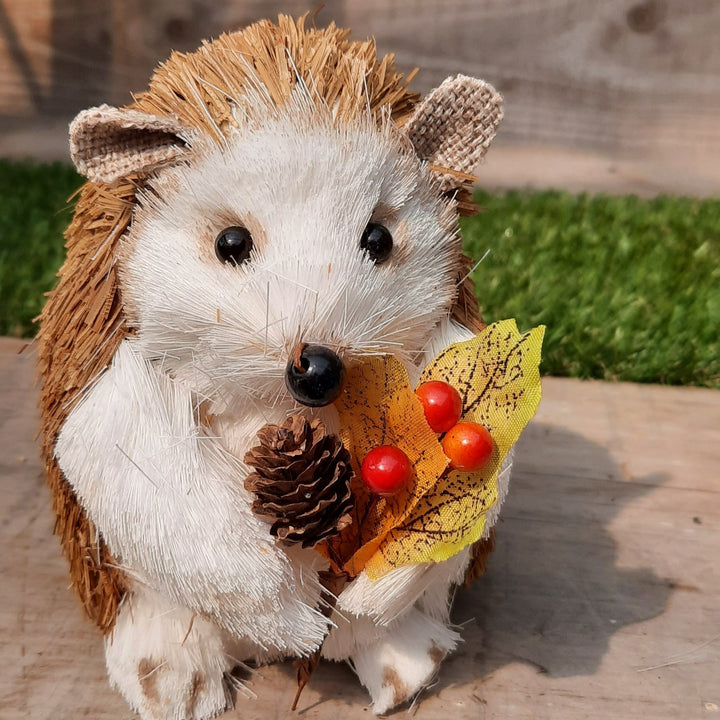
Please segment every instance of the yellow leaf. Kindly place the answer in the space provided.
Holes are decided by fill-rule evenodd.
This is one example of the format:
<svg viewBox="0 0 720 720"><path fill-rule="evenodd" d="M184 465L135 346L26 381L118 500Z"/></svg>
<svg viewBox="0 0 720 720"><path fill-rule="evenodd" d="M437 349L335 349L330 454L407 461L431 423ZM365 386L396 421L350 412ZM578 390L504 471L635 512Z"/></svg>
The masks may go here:
<svg viewBox="0 0 720 720"><path fill-rule="evenodd" d="M378 357L349 369L344 391L335 404L340 416L340 436L352 456L356 475L351 486L356 501L352 525L328 542L324 553L347 572L354 575L362 570L367 560L390 531L404 521L422 495L433 487L449 463L437 439L425 420L422 406L410 385L404 366L393 357ZM394 445L405 452L413 468L413 475L407 486L392 497L382 498L369 492L360 478L360 464L369 451L380 445Z"/></svg>
<svg viewBox="0 0 720 720"><path fill-rule="evenodd" d="M445 560L480 538L484 528L486 512L497 502L497 475L507 454L536 410L541 396L539 366L544 327L539 327L520 335L514 320L506 320L490 326L470 341L454 344L441 353L424 371L422 381L443 380L457 388L463 398L463 419L480 423L489 430L494 440L495 450L489 462L479 471L472 473L452 471L439 479L432 491L425 494L415 505L412 513L386 537L364 567L370 579L376 579L395 567L410 563Z"/></svg>

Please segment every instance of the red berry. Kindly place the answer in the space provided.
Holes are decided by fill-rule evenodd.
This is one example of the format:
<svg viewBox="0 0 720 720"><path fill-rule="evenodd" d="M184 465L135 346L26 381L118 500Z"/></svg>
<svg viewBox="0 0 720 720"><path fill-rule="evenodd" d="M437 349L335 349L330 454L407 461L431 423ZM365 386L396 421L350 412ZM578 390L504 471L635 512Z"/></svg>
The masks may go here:
<svg viewBox="0 0 720 720"><path fill-rule="evenodd" d="M389 496L394 494L404 487L410 479L412 470L410 460L404 452L395 446L385 445L374 448L368 453L361 464L361 475L364 483L371 491L382 496Z"/></svg>
<svg viewBox="0 0 720 720"><path fill-rule="evenodd" d="M462 413L462 398L456 389L447 383L435 380L423 383L417 388L416 393L423 406L425 417L432 430L437 433L447 432L458 422Z"/></svg>
<svg viewBox="0 0 720 720"><path fill-rule="evenodd" d="M462 422L455 425L443 438L442 445L444 453L450 460L451 467L458 470L475 471L485 465L492 455L494 445L493 440L488 430L482 425L472 422Z"/></svg>

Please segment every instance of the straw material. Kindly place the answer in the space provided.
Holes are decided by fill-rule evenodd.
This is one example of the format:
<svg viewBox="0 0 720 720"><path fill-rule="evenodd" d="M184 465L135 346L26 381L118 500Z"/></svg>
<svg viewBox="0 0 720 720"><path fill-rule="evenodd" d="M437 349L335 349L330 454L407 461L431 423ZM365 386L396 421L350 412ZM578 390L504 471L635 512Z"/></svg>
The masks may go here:
<svg viewBox="0 0 720 720"><path fill-rule="evenodd" d="M277 26L266 19L250 26L240 33L224 34L211 43L207 42L194 54L173 53L167 62L160 66L151 81L149 90L138 97L134 107L142 112L176 118L183 125L200 129L219 140L235 122L233 108L249 89L261 84L276 106L283 106L297 83L296 72L310 89L330 107L335 109L338 121L349 120L365 112L369 106L372 113L379 116L381 110L389 108L392 119L400 126L406 121L418 99L418 94L408 91L407 84L412 76L405 78L395 70L393 54L378 59L374 40L348 41L350 30L337 28L332 22L327 29L305 29L305 15L296 21L281 14Z"/></svg>
<svg viewBox="0 0 720 720"><path fill-rule="evenodd" d="M103 541L85 514L53 458L58 433L82 390L108 366L121 341L132 332L124 317L115 264L119 240L130 223L136 194L144 176L121 158L111 174L98 174L82 188L72 223L66 234L67 259L59 274L59 284L50 295L40 318L39 342L39 371L41 376L42 450L57 517L56 529L70 564L72 580L87 613L105 634L112 629L120 600L129 587L129 580L116 566ZM236 33L223 35L192 54L175 53L154 73L149 89L128 106L143 124L148 114L160 118L156 127L147 126L154 149L161 133L160 155L148 156L150 169L168 160L167 152L176 152L178 127L202 131L220 140L233 127L232 104L250 87L261 81L276 104L284 104L296 83L296 71L327 105L336 108L339 122L371 109L373 113L387 112L400 127L407 122L419 98L407 89L408 80L396 71L392 54L378 59L374 41L349 42L349 31L330 26L326 29L305 29L305 16L297 21L280 15L277 25L264 20ZM460 318L472 316L471 285L467 280L461 290ZM460 214L472 212L466 184L458 196ZM86 139L75 135L75 150L86 162L89 155ZM122 134L122 125L110 123L108 129ZM94 170L87 164L85 169L92 178ZM111 186L101 180L114 180Z"/></svg>
<svg viewBox="0 0 720 720"><path fill-rule="evenodd" d="M471 330L476 334L483 330L486 326L480 311L477 297L475 293L474 282L470 275L474 264L472 259L463 255L460 270L460 275L458 279L460 283L458 295L451 310L451 315L454 320Z"/></svg>
<svg viewBox="0 0 720 720"><path fill-rule="evenodd" d="M495 528L491 528L487 537L478 541L471 546L470 555L470 561L466 569L464 577L464 586L468 587L476 580L483 576L487 570L489 557L495 548L496 536Z"/></svg>
<svg viewBox="0 0 720 720"><path fill-rule="evenodd" d="M112 628L120 599L127 588L125 577L114 567L109 552L83 511L53 457L55 442L69 410L83 388L108 365L120 342L128 333L118 292L114 254L118 240L130 221L135 185L126 181L111 191L101 186L85 184L77 204L74 219L66 234L67 259L60 271L60 284L50 295L40 318L38 368L43 380L40 399L42 415L42 451L56 515L55 532L59 535L70 566L72 581L89 615L105 633Z"/></svg>

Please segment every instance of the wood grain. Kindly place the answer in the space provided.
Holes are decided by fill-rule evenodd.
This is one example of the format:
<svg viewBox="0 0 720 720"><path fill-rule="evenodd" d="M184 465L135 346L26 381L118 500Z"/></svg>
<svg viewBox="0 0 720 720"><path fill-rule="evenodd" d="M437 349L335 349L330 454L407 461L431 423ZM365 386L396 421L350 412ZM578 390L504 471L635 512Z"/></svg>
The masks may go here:
<svg viewBox="0 0 720 720"><path fill-rule="evenodd" d="M711 390L587 382L546 378L540 412L521 440L516 467L488 573L470 589L457 593L454 620L463 627L464 644L442 666L438 683L422 695L413 712L418 720L452 716L458 720L575 720L579 718L638 720L708 720L720 705L718 670L720 666L720 578L716 566L720 550L720 492L716 481L720 458L720 393ZM68 586L67 571L52 526L49 496L42 479L33 436L37 428L32 351L19 355L20 341L0 339L0 542L0 716L5 720L74 720L80 716L104 720L134 717L122 700L106 683L101 638L84 618ZM347 667L323 662L302 697L298 715L311 720L368 718L367 697ZM238 708L222 717L254 720L288 716L295 688L294 669L288 663L260 669L248 682L257 699L238 697Z"/></svg>
<svg viewBox="0 0 720 720"><path fill-rule="evenodd" d="M657 151L680 152L685 148L700 148L720 153L720 48L716 40L720 29L720 5L714 0L604 0L506 0L502 2L467 0L439 3L434 0L346 0L346 20L358 33L373 32L382 51L395 51L401 66L422 68L418 83L424 90L437 84L447 75L461 72L486 78L505 95L507 110L499 142L511 144L547 144L598 151L648 153Z"/></svg>
<svg viewBox="0 0 720 720"><path fill-rule="evenodd" d="M50 86L51 78L51 56L52 52L50 14L51 0L26 0L23 4L0 2L0 115L34 115L42 112L44 98Z"/></svg>
<svg viewBox="0 0 720 720"><path fill-rule="evenodd" d="M107 98L112 58L112 0L74 0L70 3L59 0L24 0L20 3L4 0L0 5L0 115L12 117L70 115L76 113L79 107L98 103Z"/></svg>
<svg viewBox="0 0 720 720"><path fill-rule="evenodd" d="M654 184L680 192L720 193L720 3L713 0L527 0L330 0L317 17L322 26L331 20L353 28L354 37L376 36L380 52L395 52L402 69L422 68L415 85L424 92L458 71L490 79L506 97L506 117L497 141L500 147L530 147L599 155L615 163L630 163ZM75 0L27 0L19 3L0 2L0 132L16 131L11 118L46 118L51 128L55 117L66 121L81 108L104 101L124 104L132 92L143 90L154 68L173 49L190 51L205 39L281 11L296 15L317 6L307 0L154 0ZM34 153L31 141L9 151L15 156ZM54 153L57 157L67 141L58 134ZM525 184L521 174L513 184Z"/></svg>

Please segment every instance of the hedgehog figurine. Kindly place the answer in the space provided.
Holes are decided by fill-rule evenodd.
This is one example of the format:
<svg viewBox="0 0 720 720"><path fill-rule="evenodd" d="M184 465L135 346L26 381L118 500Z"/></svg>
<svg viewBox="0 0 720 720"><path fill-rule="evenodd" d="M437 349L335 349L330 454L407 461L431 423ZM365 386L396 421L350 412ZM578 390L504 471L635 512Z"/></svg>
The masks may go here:
<svg viewBox="0 0 720 720"><path fill-rule="evenodd" d="M71 125L71 156L85 178L66 237L67 257L41 316L39 339L43 452L61 540L81 603L103 634L110 682L145 720L213 718L233 705L229 674L239 662L265 663L283 658L348 660L371 696L374 712L382 714L427 686L460 637L449 625L449 590L485 559L497 512L487 511L483 528L447 559L405 563L379 576L359 567L348 573L330 540L353 527L361 458L349 451L337 398L351 386L352 368L386 357L400 365L412 386L431 359L453 343L467 341L483 328L458 232L458 216L470 213L473 175L502 118L501 99L490 85L466 76L451 77L421 100L388 57L377 58L374 41L350 41L346 30L305 28L305 21L281 16L203 44L194 54L174 54L156 70L147 90L122 109L105 105L81 112ZM509 454L497 479L498 508L507 486Z"/></svg>

